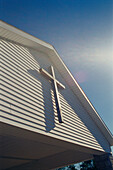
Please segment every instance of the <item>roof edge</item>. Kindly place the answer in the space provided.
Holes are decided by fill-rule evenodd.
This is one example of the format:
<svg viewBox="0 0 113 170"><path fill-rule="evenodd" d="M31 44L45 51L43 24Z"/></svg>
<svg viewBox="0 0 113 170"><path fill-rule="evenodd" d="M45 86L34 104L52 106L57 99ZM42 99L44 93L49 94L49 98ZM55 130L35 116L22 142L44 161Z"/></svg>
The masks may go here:
<svg viewBox="0 0 113 170"><path fill-rule="evenodd" d="M99 128L105 137L109 142L110 146L113 146L113 136L112 134L106 125L103 120L98 113L91 102L90 101L87 96L78 83L75 79L72 74L64 63L62 59L60 57L55 48L53 47L54 48L54 52L55 52L60 61L61 63L62 61L63 66L67 71L71 78L71 79L73 82L77 87L79 91L82 95L83 96L82 99L87 101L87 105L86 110L88 106L89 107L90 107L91 112L88 111L88 112ZM75 94L75 91L73 87L73 85L71 88ZM96 120L97 118L97 122ZM85 103L86 105L86 102Z"/></svg>
<svg viewBox="0 0 113 170"><path fill-rule="evenodd" d="M1 27L7 30L19 35L23 37L33 41L37 43L50 49L53 50L53 46L50 44L42 40L41 40L38 38L34 36L29 34L30 33L24 32L24 31L20 29L5 22L1 20L0 21L0 27Z"/></svg>

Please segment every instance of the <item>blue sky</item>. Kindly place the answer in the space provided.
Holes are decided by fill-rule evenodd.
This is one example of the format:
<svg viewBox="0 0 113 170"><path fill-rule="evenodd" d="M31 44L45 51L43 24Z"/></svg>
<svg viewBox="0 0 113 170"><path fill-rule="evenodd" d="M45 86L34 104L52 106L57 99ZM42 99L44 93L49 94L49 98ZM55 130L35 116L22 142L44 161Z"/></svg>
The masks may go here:
<svg viewBox="0 0 113 170"><path fill-rule="evenodd" d="M96 109L112 133L113 133L113 1L111 0L0 0L0 19L25 31L53 45L56 49L60 55L64 62L68 67Z"/></svg>

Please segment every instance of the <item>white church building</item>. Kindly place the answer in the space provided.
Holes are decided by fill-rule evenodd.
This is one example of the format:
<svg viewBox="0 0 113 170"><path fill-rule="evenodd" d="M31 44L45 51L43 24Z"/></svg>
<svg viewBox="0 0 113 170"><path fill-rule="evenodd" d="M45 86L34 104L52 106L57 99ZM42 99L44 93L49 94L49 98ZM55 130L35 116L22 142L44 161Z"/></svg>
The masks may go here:
<svg viewBox="0 0 113 170"><path fill-rule="evenodd" d="M95 159L99 170L104 169L112 169L111 152L111 147L113 144L113 137L109 130L95 109L62 60L56 51L53 46L29 34L2 21L0 21L0 168L8 170L49 170L54 169L87 160Z"/></svg>

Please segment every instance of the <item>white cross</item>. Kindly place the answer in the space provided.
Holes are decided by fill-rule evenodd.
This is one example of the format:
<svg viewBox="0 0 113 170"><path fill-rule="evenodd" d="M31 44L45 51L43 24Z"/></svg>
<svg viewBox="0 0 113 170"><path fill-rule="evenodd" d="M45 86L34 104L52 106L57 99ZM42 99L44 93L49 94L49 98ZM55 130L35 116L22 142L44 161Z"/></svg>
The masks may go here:
<svg viewBox="0 0 113 170"><path fill-rule="evenodd" d="M56 81L55 74L53 66L50 66L52 75L47 72L47 71L42 68L40 70L41 73L45 75L48 79L52 80L54 86L54 90L56 102L57 109L58 115L59 123L63 123L62 113L60 101L59 96L58 87L65 89L65 86L62 84L57 80Z"/></svg>

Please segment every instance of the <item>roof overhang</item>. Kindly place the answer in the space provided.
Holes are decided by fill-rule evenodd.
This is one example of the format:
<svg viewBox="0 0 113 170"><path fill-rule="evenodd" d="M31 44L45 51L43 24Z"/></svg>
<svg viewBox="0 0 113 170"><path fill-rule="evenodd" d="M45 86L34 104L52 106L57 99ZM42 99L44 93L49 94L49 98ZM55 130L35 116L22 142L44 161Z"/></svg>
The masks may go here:
<svg viewBox="0 0 113 170"><path fill-rule="evenodd" d="M71 164L79 163L80 162L93 159L93 155L103 155L104 153L105 152L101 151L83 146L82 146L66 141L55 138L42 134L38 133L25 129L0 122L0 129L2 129L0 132L0 140L2 141L0 149L0 154L2 155L0 158L0 163L2 169L10 169L14 170L19 168L20 169L27 169L26 165L27 166L31 169L45 169L46 166L49 169L54 169ZM36 164L34 164L34 161L36 161ZM37 167L34 166L37 164Z"/></svg>
<svg viewBox="0 0 113 170"><path fill-rule="evenodd" d="M77 95L78 98L89 114L90 116L99 128L111 146L113 146L113 136L101 118L90 101L89 100L86 95L77 82L71 73L62 60L53 46L48 43L45 42L23 31L2 21L0 19L0 37L4 39L20 44L24 46L32 48L36 50L41 51L47 54L51 59L56 66L57 67L60 73L64 78L67 83L70 87L75 95Z"/></svg>

